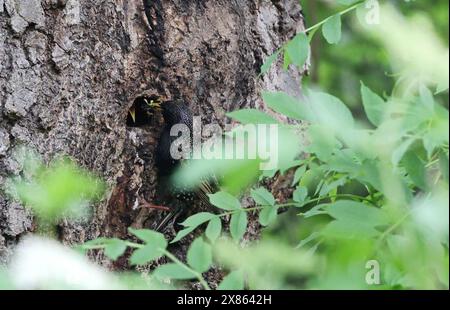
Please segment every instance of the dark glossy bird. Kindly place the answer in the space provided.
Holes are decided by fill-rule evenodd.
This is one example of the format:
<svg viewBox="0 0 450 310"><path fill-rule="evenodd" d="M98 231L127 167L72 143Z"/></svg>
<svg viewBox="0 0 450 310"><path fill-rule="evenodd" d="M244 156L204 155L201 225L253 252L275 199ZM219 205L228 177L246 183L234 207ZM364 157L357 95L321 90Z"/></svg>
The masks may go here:
<svg viewBox="0 0 450 310"><path fill-rule="evenodd" d="M179 124L185 124L189 130L190 135L188 150L177 149L188 157L192 151L193 147L193 118L192 113L187 104L181 100L172 100L161 102L153 98L144 100L145 105L138 108L145 111L145 113L150 114L156 111L161 111L164 119L164 125L159 138L155 156L155 164L158 169L159 184L158 189L158 195L163 199L163 204L168 202L172 205L168 214L157 226L154 230L161 231L171 220L175 221L188 207L192 206L193 202L198 198L210 206L208 195L215 192L218 186L216 180L212 177L206 181L201 182L200 186L194 191L187 189L176 187L172 181L172 175L183 163L185 159L174 159L170 151L171 145L180 136L172 136L170 132L173 126Z"/></svg>
<svg viewBox="0 0 450 310"><path fill-rule="evenodd" d="M191 111L187 105L181 100L176 101L166 101L160 104L160 106L164 120L164 126L159 139L156 151L155 163L159 171L160 176L169 176L173 173L175 169L179 167L180 161L173 158L170 152L171 145L180 136L171 136L170 133L172 127L178 124L185 124L189 130L190 136L189 146L190 150L178 150L181 152L185 151L189 155L192 145L193 119Z"/></svg>

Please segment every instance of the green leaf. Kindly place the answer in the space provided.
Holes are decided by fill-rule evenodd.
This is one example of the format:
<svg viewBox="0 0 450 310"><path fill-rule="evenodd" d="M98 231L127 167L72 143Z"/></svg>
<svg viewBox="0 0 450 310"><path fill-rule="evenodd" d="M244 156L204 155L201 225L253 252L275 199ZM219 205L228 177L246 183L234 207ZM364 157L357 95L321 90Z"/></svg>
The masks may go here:
<svg viewBox="0 0 450 310"><path fill-rule="evenodd" d="M328 127L328 125L323 126L315 124L308 127L308 137L314 142L307 146L307 152L314 154L322 161L327 162L330 158L338 149L342 148L342 144L338 141Z"/></svg>
<svg viewBox="0 0 450 310"><path fill-rule="evenodd" d="M219 285L217 289L220 290L243 290L244 288L244 275L242 271L238 270L230 273L226 276L224 277L222 281Z"/></svg>
<svg viewBox="0 0 450 310"><path fill-rule="evenodd" d="M425 163L419 158L417 154L412 151L408 151L404 156L401 162L409 176L412 182L418 187L426 191L428 188L426 181L426 172Z"/></svg>
<svg viewBox="0 0 450 310"><path fill-rule="evenodd" d="M216 217L216 215L208 212L199 212L201 213L197 213L189 217L183 222L180 224L186 227L197 227L202 224L210 220L215 217Z"/></svg>
<svg viewBox="0 0 450 310"><path fill-rule="evenodd" d="M378 126L383 122L384 116L385 111L387 111L388 107L387 103L380 97L361 82L361 91L365 112L369 120L373 125Z"/></svg>
<svg viewBox="0 0 450 310"><path fill-rule="evenodd" d="M125 251L127 247L126 243L122 240L114 238L115 239L109 239L105 247L104 252L106 256L113 260L115 260L122 255Z"/></svg>
<svg viewBox="0 0 450 310"><path fill-rule="evenodd" d="M210 267L212 263L212 250L211 246L207 243L203 241L202 237L199 237L193 241L191 245L187 254L187 261L189 265L195 270L201 273L206 272Z"/></svg>
<svg viewBox="0 0 450 310"><path fill-rule="evenodd" d="M283 92L263 92L262 96L265 103L271 108L277 112L294 119L310 121L314 118L312 118L310 109L305 105L300 103L298 99L292 97Z"/></svg>
<svg viewBox="0 0 450 310"><path fill-rule="evenodd" d="M308 189L308 191L312 192L316 189L318 184L324 177L323 173L319 168L315 167L308 170L305 173L301 179L299 185Z"/></svg>
<svg viewBox="0 0 450 310"><path fill-rule="evenodd" d="M298 245L297 244L296 248L300 248L304 246L310 242L315 240L321 236L321 234L317 232L313 232L313 233L309 235L309 236L304 239L302 239Z"/></svg>
<svg viewBox="0 0 450 310"><path fill-rule="evenodd" d="M388 218L385 212L381 209L373 207L370 207L360 202L353 201L347 200L339 200L334 203L330 204L324 209L329 215L338 220L344 220L348 223L355 223L353 224L361 223L367 226L376 227L374 226L386 225L388 222Z"/></svg>
<svg viewBox="0 0 450 310"><path fill-rule="evenodd" d="M143 247L135 250L132 255L131 254L130 261L131 265L143 265L147 263L157 259L162 256L163 252L160 250L164 248L162 248L158 246L159 245L153 243L149 243Z"/></svg>
<svg viewBox="0 0 450 310"><path fill-rule="evenodd" d="M346 239L364 239L373 238L381 233L373 227L360 222L355 222L351 220L335 220L326 225L321 232L322 236L328 237Z"/></svg>
<svg viewBox="0 0 450 310"><path fill-rule="evenodd" d="M299 182L301 178L302 178L306 171L306 165L300 166L302 167L297 168L293 178L293 182L292 182L291 186L296 186Z"/></svg>
<svg viewBox="0 0 450 310"><path fill-rule="evenodd" d="M144 247L135 250L130 258L130 263L133 265L142 265L161 257L162 253L162 250L166 249L167 245L167 241L163 234L151 230L145 229L138 229L129 228L128 231L146 243Z"/></svg>
<svg viewBox="0 0 450 310"><path fill-rule="evenodd" d="M259 216L259 221L262 226L267 226L273 223L276 219L278 214L277 211L278 208L275 206L267 206L260 211Z"/></svg>
<svg viewBox="0 0 450 310"><path fill-rule="evenodd" d="M303 203L307 197L308 193L308 191L306 187L298 186L294 192L293 193L293 199L294 201L299 203Z"/></svg>
<svg viewBox="0 0 450 310"><path fill-rule="evenodd" d="M271 170L263 170L261 173L259 180L261 181L265 179L265 178L269 178L270 179L274 177L278 170L279 169L275 169Z"/></svg>
<svg viewBox="0 0 450 310"><path fill-rule="evenodd" d="M146 229L141 229L137 230L130 227L128 231L140 239L148 244L152 244L163 249L167 248L167 241L164 236L164 235L155 231L150 230Z"/></svg>
<svg viewBox="0 0 450 310"><path fill-rule="evenodd" d="M439 81L439 82L436 87L435 94L439 94L445 91L447 91L449 90L449 86L448 79L447 80L443 80Z"/></svg>
<svg viewBox="0 0 450 310"><path fill-rule="evenodd" d="M261 67L261 75L266 74L270 69L272 65L277 59L279 55L279 52L277 52L268 57Z"/></svg>
<svg viewBox="0 0 450 310"><path fill-rule="evenodd" d="M287 55L289 60L294 64L301 70L305 63L308 58L309 52L309 42L308 38L305 33L301 32L296 35L286 46L285 55Z"/></svg>
<svg viewBox="0 0 450 310"><path fill-rule="evenodd" d="M308 93L308 97L310 101L310 107L314 115L315 121L322 126L330 128L331 131L337 134L342 134L351 129L354 128L354 120L352 114L347 106L339 99L327 93L317 92L309 90Z"/></svg>
<svg viewBox="0 0 450 310"><path fill-rule="evenodd" d="M329 17L326 21L322 27L322 32L324 37L327 41L327 42L331 44L335 44L339 42L341 39L341 18L340 14L336 14L336 15Z"/></svg>
<svg viewBox="0 0 450 310"><path fill-rule="evenodd" d="M264 112L259 110L253 109L243 109L235 111L228 113L227 112L227 116L232 118L238 121L243 124L276 124L277 122L275 119Z"/></svg>
<svg viewBox="0 0 450 310"><path fill-rule="evenodd" d="M422 85L420 85L419 92L420 96L420 100L421 102L429 111L434 112L435 101L431 92L426 86Z"/></svg>
<svg viewBox="0 0 450 310"><path fill-rule="evenodd" d="M231 216L230 227L230 232L232 237L235 241L239 241L244 235L246 231L248 221L247 218L247 213L244 211L237 211L239 212L235 213Z"/></svg>
<svg viewBox="0 0 450 310"><path fill-rule="evenodd" d="M284 70L288 70L289 66L292 62L290 58L288 53L285 51L283 55L283 68Z"/></svg>
<svg viewBox="0 0 450 310"><path fill-rule="evenodd" d="M96 238L98 239L89 240L78 247L82 250L99 249L103 249L106 256L113 260L115 260L124 253L127 247L126 242L122 240L115 238Z"/></svg>
<svg viewBox="0 0 450 310"><path fill-rule="evenodd" d="M326 214L328 213L325 210L324 212L324 207L328 205L322 204L320 205L318 205L312 208L306 212L305 213L301 213L305 219L306 218L307 218L319 215Z"/></svg>
<svg viewBox="0 0 450 310"><path fill-rule="evenodd" d="M374 135L373 131L368 131L365 129L356 129L356 128L340 132L340 138L342 142L347 148L342 151L352 152L352 156L358 163L362 163L365 159L372 160L378 156L377 152L374 152L373 143L367 143L374 140ZM342 150L342 148L339 149Z"/></svg>
<svg viewBox="0 0 450 310"><path fill-rule="evenodd" d="M343 173L347 173L353 175L359 172L361 168L361 163L355 160L356 155L354 151L349 149L344 149L337 152L328 160L327 165L330 170L337 172Z"/></svg>
<svg viewBox="0 0 450 310"><path fill-rule="evenodd" d="M205 231L205 234L208 239L212 242L215 242L218 237L220 236L222 228L222 223L220 217L215 217L210 220Z"/></svg>
<svg viewBox="0 0 450 310"><path fill-rule="evenodd" d="M278 152L277 163L275 163L281 175L283 175L287 170L299 165L301 161L297 158L303 151L301 145L301 140L304 139L300 137L300 133L292 128L289 129L285 127L278 127L278 137L276 142L272 151ZM271 159L275 159L272 155ZM269 147L272 148L272 146Z"/></svg>
<svg viewBox="0 0 450 310"><path fill-rule="evenodd" d="M256 155L257 159L236 160L241 162L241 163L239 168L235 167L221 174L221 189L233 195L239 195L242 191L246 191L257 180L259 176L261 171L260 169L262 160ZM222 160L222 165L226 166L227 162L234 161L234 160L227 160ZM243 156L247 156L248 154Z"/></svg>
<svg viewBox="0 0 450 310"><path fill-rule="evenodd" d="M426 124L432 118L434 113L427 108L420 104L415 99L415 102L408 102L404 104L396 102L390 105L393 107L393 111L389 111L391 117L388 121L392 121L392 126L399 132L393 137L400 136L407 132L415 131ZM402 115L401 119L396 118L395 115Z"/></svg>
<svg viewBox="0 0 450 310"><path fill-rule="evenodd" d="M192 226L179 231L175 237L170 243L174 243L177 242L183 238L196 229L196 226Z"/></svg>
<svg viewBox="0 0 450 310"><path fill-rule="evenodd" d="M177 264L173 263L170 263L159 266L154 272L153 275L158 278L163 279L170 278L168 279L182 280L186 280L196 278L196 275L192 273L192 272L181 266Z"/></svg>
<svg viewBox="0 0 450 310"><path fill-rule="evenodd" d="M269 206L273 206L275 203L275 199L273 196L267 189L263 187L259 187L259 188L252 190L251 191L251 196L258 205Z"/></svg>
<svg viewBox="0 0 450 310"><path fill-rule="evenodd" d="M338 187L343 186L347 181L347 177L345 176L338 179L328 183L329 182L325 182L325 183L320 190L319 195L320 196L324 196L329 194L332 192L336 192Z"/></svg>
<svg viewBox="0 0 450 310"><path fill-rule="evenodd" d="M379 191L383 193L383 182L381 174L380 176L381 171L379 162L375 161L367 161L360 165L359 170L357 175L355 176L357 180L364 184L369 184Z"/></svg>
<svg viewBox="0 0 450 310"><path fill-rule="evenodd" d="M236 210L241 208L240 203L238 199L232 195L228 193L221 191L214 194L209 194L208 196L210 200L211 204L215 206L224 210L231 211Z"/></svg>
<svg viewBox="0 0 450 310"><path fill-rule="evenodd" d="M408 150L409 148L416 139L414 138L409 138L404 141L393 151L392 155L391 160L394 166L397 166L398 164L402 159L404 155Z"/></svg>
<svg viewBox="0 0 450 310"><path fill-rule="evenodd" d="M431 121L428 125L428 131L424 134L423 139L423 143L426 150L427 150L428 158L432 158L431 157L433 153L436 149L445 145L448 145L449 141L449 113L447 109L440 105L435 105L435 113Z"/></svg>
<svg viewBox="0 0 450 310"><path fill-rule="evenodd" d="M8 187L10 192L25 205L31 208L38 219L53 222L62 217L67 218L79 218L85 216L85 204L79 201L98 200L104 192L104 184L99 180L95 178L86 171L82 170L75 164L66 158L62 158L52 161L49 167L45 167L37 156L19 147L15 152L15 160L25 169L32 171L32 177L29 181L22 178L16 178L12 179Z"/></svg>

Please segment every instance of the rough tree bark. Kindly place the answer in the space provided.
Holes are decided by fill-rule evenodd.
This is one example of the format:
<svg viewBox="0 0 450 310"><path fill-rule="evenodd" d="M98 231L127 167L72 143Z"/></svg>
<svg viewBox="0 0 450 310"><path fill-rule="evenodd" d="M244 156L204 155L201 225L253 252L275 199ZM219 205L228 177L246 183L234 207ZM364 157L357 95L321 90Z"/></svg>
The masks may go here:
<svg viewBox="0 0 450 310"><path fill-rule="evenodd" d="M0 188L4 183L6 177L19 174L22 168L11 156L16 145L24 144L38 151L47 162L57 154L65 154L74 158L77 163L101 176L109 185L109 194L102 202L94 206L94 217L87 223L62 222L59 236L64 243L73 244L100 236L130 237L127 233L127 227L151 227L161 213L137 208L138 195L154 202L157 173L153 166L153 154L162 121L156 118L154 124L142 128L126 127L127 113L134 100L140 96L155 94L169 98L183 98L189 103L195 115L201 115L204 122L216 122L222 125L227 121L225 113L239 108L250 107L266 109L259 96L261 89L282 90L299 96L299 75L283 72L279 65L263 78L257 78L260 66L265 58L304 27L299 0L94 0L0 0ZM12 201L0 191L0 260L6 262L16 244L24 234L33 230L33 216L20 204ZM92 253L93 259L110 267L128 268L125 258L113 265L99 253ZM181 258L191 239L187 238L170 249ZM260 230L254 218L246 238L255 238ZM210 281L213 287L215 280L213 275Z"/></svg>

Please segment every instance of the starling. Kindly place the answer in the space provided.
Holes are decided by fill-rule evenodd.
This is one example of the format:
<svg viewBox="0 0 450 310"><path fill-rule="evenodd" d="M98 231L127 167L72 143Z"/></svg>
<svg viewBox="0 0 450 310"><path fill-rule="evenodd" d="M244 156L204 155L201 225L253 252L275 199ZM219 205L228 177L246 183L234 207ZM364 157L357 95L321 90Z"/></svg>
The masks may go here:
<svg viewBox="0 0 450 310"><path fill-rule="evenodd" d="M156 110L161 111L164 119L164 125L157 145L155 157L155 164L158 170L159 184L158 192L160 197L174 204L170 209L169 213L157 226L154 230L159 231L164 228L169 221L175 221L178 216L186 210L186 207L191 206L195 199L201 200L210 206L208 195L214 192L217 188L217 181L212 177L207 181L203 181L196 190L185 189L174 186L171 180L173 173L183 164L184 160L177 160L173 158L170 152L171 144L179 137L170 135L171 128L177 124L183 124L188 127L190 134L190 148L189 153L193 148L193 119L191 111L184 101L180 100L173 100L161 102L157 100L153 99L151 100L145 100L145 105L138 108L145 110L148 115ZM164 210L160 206L159 209Z"/></svg>
<svg viewBox="0 0 450 310"><path fill-rule="evenodd" d="M192 148L192 133L193 129L192 122L192 114L188 106L183 101L179 100L177 101L168 101L164 102L159 106L161 107L164 120L164 126L160 136L156 152L156 158L155 156L156 163L160 176L170 176L176 169L180 165L180 161L173 158L170 153L171 144L179 137L171 136L170 133L171 129L174 125L183 124L187 126L190 132L191 150Z"/></svg>

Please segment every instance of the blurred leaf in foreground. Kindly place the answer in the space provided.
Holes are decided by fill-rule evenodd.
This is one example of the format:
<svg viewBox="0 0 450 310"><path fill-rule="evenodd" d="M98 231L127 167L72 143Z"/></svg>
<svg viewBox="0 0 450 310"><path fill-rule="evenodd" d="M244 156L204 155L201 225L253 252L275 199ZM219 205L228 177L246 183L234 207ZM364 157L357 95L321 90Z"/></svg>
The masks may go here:
<svg viewBox="0 0 450 310"><path fill-rule="evenodd" d="M449 50L439 38L433 28L431 21L423 16L417 16L413 19L406 19L391 5L387 5L382 8L381 16L384 17L375 32L377 36L384 44L389 52L392 64L399 71L405 73L405 77L410 81L420 79L421 81L436 87L437 92L448 90L449 84Z"/></svg>
<svg viewBox="0 0 450 310"><path fill-rule="evenodd" d="M275 241L266 240L262 241L258 244L246 248L242 248L230 241L222 241L216 244L215 251L215 257L225 266L233 270L239 270L244 273L247 280L248 280L250 289L272 289L289 288L286 279L294 281L300 280L313 272L318 260L314 258L311 254L295 249L288 245L280 242L279 240Z"/></svg>
<svg viewBox="0 0 450 310"><path fill-rule="evenodd" d="M77 165L67 158L63 158L55 160L47 167L42 164L35 156L30 156L24 161L24 166L30 165L34 167L31 175L27 177L18 177L10 179L7 186L7 192L27 206L30 207L39 218L47 222L53 222L64 216L75 218L87 217L87 210L86 206L89 201L96 199L100 199L104 191L104 184L89 173L77 167Z"/></svg>

